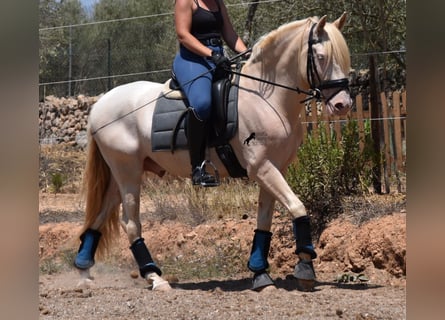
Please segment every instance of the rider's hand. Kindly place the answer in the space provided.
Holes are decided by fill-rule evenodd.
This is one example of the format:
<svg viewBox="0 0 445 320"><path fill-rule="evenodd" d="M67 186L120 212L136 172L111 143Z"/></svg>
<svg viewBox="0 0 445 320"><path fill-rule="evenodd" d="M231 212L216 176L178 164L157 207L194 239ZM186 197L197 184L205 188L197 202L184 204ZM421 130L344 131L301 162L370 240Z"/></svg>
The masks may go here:
<svg viewBox="0 0 445 320"><path fill-rule="evenodd" d="M231 63L229 59L219 52L214 50L212 52L211 59L215 64L217 68L221 68L227 70L229 70L231 67Z"/></svg>

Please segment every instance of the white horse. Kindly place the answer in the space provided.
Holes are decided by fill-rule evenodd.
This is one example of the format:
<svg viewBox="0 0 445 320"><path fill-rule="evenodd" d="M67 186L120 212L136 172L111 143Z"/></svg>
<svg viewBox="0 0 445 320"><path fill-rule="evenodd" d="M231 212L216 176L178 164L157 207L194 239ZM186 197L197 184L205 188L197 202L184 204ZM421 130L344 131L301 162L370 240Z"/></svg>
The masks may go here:
<svg viewBox="0 0 445 320"><path fill-rule="evenodd" d="M296 253L299 259L295 267L295 278L309 282L309 289L314 286L315 276L312 261L316 256L312 243L310 225L305 207L286 182L284 175L289 164L295 159L297 150L303 138L299 115L308 97L322 99L331 114L345 114L350 108L352 103L348 88L348 76L350 69L350 57L347 45L340 31L347 18L344 14L332 23L328 23L325 16L320 19L314 17L285 24L261 38L253 47L251 56L241 69L238 97L238 129L235 135L229 142L240 165L246 170L248 178L257 182L260 187L257 218L257 227L254 233L248 268L254 273L252 289L257 290L274 284L267 271L269 265L267 261L272 233L270 232L275 201L279 201L290 213L296 242ZM89 142L87 163L85 172L86 200L86 218L80 234L81 244L74 264L80 270L86 282L90 278L89 269L93 266L96 249L102 254L119 231L119 223L127 234L131 250L138 265L141 276L151 283L153 290L167 290L171 287L162 277L161 271L153 260L141 236L140 209L141 180L145 170L162 176L167 172L174 176L189 177L190 171L188 150L177 150L173 152L152 152L152 119L156 102L165 84L141 81L118 86L102 96L92 108L89 118ZM208 158L218 170L221 177L230 175L214 149L210 148ZM255 132L254 143L244 143ZM122 217L118 216L122 203Z"/></svg>

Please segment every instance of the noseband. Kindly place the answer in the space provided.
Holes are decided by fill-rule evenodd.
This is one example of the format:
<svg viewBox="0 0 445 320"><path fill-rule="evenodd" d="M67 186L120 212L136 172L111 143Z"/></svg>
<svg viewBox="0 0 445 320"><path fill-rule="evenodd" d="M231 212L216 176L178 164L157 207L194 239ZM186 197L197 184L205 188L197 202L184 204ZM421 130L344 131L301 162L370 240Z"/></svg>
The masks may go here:
<svg viewBox="0 0 445 320"><path fill-rule="evenodd" d="M322 81L317 69L315 62L313 49L313 45L322 42L321 38L316 40L314 38L314 29L317 24L313 24L310 31L308 43L307 68L307 77L310 87L313 92L313 96L319 101L324 98L326 104L330 100L341 91L345 90L349 91L349 82L348 78L343 78L334 80L330 80ZM322 90L336 88L338 89L329 97L325 97L322 92Z"/></svg>

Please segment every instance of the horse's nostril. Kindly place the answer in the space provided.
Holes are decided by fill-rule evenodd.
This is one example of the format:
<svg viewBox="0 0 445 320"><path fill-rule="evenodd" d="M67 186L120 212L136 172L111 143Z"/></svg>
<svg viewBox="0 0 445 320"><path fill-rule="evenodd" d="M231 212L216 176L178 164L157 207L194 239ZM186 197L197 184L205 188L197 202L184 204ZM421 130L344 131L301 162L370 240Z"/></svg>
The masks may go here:
<svg viewBox="0 0 445 320"><path fill-rule="evenodd" d="M336 109L341 110L345 107L344 106L342 103L336 103L335 106Z"/></svg>

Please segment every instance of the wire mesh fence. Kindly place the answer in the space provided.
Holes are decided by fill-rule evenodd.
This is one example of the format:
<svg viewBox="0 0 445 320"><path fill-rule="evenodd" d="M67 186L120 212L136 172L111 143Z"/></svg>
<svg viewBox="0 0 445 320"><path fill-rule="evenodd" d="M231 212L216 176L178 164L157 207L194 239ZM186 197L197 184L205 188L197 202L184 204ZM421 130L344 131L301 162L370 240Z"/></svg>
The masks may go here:
<svg viewBox="0 0 445 320"><path fill-rule="evenodd" d="M40 101L46 96L52 95L61 97L83 95L95 96L110 90L119 85L140 80L160 82L166 81L170 76L171 65L178 46L173 21L173 13L166 13L146 16L50 28L39 29L40 51L39 97ZM369 53L362 53L352 52L352 68L356 70L351 75L350 83L352 95L362 94L365 98L369 92L369 75L366 71L369 67L369 58L371 54L375 56L379 67L378 72L379 91L391 91L404 89L406 81L405 70L397 66L397 59L405 61L405 50Z"/></svg>
<svg viewBox="0 0 445 320"><path fill-rule="evenodd" d="M79 94L90 95L98 95L122 84L139 80L164 81L169 78L171 65L177 46L171 17L163 16L158 16L144 19L110 22L106 24L92 24L68 26L63 28L49 28L40 30L40 54L46 58L40 60L39 93L40 100L49 95L62 96L75 96Z"/></svg>

